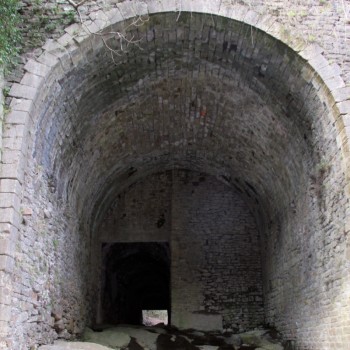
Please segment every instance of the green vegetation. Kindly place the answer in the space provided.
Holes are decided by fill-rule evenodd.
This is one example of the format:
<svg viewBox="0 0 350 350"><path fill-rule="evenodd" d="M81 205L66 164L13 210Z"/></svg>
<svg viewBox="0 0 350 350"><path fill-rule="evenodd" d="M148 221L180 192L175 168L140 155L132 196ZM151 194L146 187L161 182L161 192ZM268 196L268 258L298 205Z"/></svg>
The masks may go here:
<svg viewBox="0 0 350 350"><path fill-rule="evenodd" d="M307 17L308 15L307 11L306 10L302 10L300 13L300 16L303 17Z"/></svg>
<svg viewBox="0 0 350 350"><path fill-rule="evenodd" d="M66 12L65 13L64 11L63 16L67 25L72 24L76 21L75 20L76 12L72 10Z"/></svg>
<svg viewBox="0 0 350 350"><path fill-rule="evenodd" d="M315 35L311 34L309 35L308 36L308 41L309 43L313 43L316 42L316 38Z"/></svg>
<svg viewBox="0 0 350 350"><path fill-rule="evenodd" d="M316 171L319 175L319 176L323 178L323 176L329 172L331 168L331 167L330 163L325 160L321 160L316 166Z"/></svg>
<svg viewBox="0 0 350 350"><path fill-rule="evenodd" d="M53 242L54 249L57 250L59 243L60 242L56 239L54 239Z"/></svg>
<svg viewBox="0 0 350 350"><path fill-rule="evenodd" d="M49 34L55 34L59 35L63 33L63 28L71 24L76 22L76 12L73 10L66 11L57 3L54 7L48 6L44 0L33 0L31 6L27 8L28 13L24 17L24 27L30 29L27 33L24 50L37 48L43 45Z"/></svg>
<svg viewBox="0 0 350 350"><path fill-rule="evenodd" d="M18 54L21 42L21 38L19 26L18 0L0 0L0 65L6 66L10 66L17 54Z"/></svg>

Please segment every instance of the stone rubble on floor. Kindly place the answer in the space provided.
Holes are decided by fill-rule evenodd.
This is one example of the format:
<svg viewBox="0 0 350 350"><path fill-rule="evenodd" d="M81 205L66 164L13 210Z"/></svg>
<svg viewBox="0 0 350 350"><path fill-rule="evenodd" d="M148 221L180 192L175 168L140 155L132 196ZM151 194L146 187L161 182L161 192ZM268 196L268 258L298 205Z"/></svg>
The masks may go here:
<svg viewBox="0 0 350 350"><path fill-rule="evenodd" d="M110 348L97 344L93 343L83 342L71 342L61 341L57 341L52 345L45 345L40 347L39 349L42 350L109 350Z"/></svg>
<svg viewBox="0 0 350 350"><path fill-rule="evenodd" d="M212 332L200 332L193 330L179 330L175 328L165 327L150 327L119 325L121 326L108 327L94 331L88 328L84 333L82 338L83 342L68 342L58 341L51 345L40 346L39 350L105 350L109 349L126 350L284 350L279 338L274 332L266 329L255 330L239 334Z"/></svg>

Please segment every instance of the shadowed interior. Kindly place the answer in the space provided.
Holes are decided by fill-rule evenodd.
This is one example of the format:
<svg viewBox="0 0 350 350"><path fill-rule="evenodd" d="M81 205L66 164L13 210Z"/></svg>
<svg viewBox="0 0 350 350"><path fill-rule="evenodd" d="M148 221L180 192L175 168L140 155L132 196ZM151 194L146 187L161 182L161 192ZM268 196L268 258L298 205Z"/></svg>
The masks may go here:
<svg viewBox="0 0 350 350"><path fill-rule="evenodd" d="M135 324L141 325L143 320L142 315L142 310L170 310L170 257L169 246L165 243L117 243L103 246L105 272L103 300L104 316L103 323L116 324Z"/></svg>

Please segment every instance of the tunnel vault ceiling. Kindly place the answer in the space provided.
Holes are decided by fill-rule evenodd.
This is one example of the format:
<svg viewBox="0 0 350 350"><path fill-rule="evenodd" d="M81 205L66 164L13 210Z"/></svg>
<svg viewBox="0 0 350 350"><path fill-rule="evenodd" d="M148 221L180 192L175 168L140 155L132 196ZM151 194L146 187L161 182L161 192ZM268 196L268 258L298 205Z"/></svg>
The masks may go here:
<svg viewBox="0 0 350 350"><path fill-rule="evenodd" d="M118 7L98 14L110 24L102 23L110 47L121 48L116 35L107 33L126 30L126 35L140 41L115 58L117 66L100 38L76 24L69 27L61 38L46 43L39 58L27 61L22 82L11 86L11 112L7 115L4 130L1 174L3 238L8 234L2 245L2 265L7 277L1 301L6 321L0 329L14 345L21 343L25 349L61 337L80 334L84 328L101 318L101 265L102 223L113 212L112 220L124 215L122 197L127 195L134 209L131 193L157 219L151 221L152 234L142 241L149 241L160 232L158 221L168 213L167 223L174 223L166 236L171 248L171 267L182 261L180 273L171 273L171 279L177 283L179 293L171 298L171 307L179 317L197 300L194 312L203 306L200 284L193 283L192 267L197 278L204 276L206 267L227 271L228 288L221 284L224 291L237 287L237 300L250 300L237 283L235 264L242 266L238 277L247 278L244 286L253 287L257 283L246 274L244 261L262 276L258 294L253 296L259 309L255 314L281 331L286 339L297 339L299 349L332 347L338 334L346 348L346 336L339 333L348 323L349 307L344 301L349 300L349 222L348 177L347 104L348 92L338 70L327 62L318 46L285 38L290 48L276 38L283 38L283 26L278 23L279 17L269 17L236 3L225 8L224 2L213 0L208 10L202 1L186 1L182 13L176 12L175 2L167 8L164 2L149 0L142 10L144 14L160 11L139 27L132 26L131 1L118 3ZM184 12L189 6L232 18ZM118 242L118 227L112 224L113 231L108 237L108 243ZM177 181L176 172L184 173L191 181ZM166 176L166 192L161 192L163 183L152 183ZM250 241L246 229L248 224L254 229ZM161 207L164 196L169 209L165 212ZM185 301L182 292L193 286ZM216 285L210 277L207 282L213 284L213 293L217 293ZM138 237L130 229L130 243ZM225 250L227 259L217 263ZM227 307L238 316L231 304Z"/></svg>
<svg viewBox="0 0 350 350"><path fill-rule="evenodd" d="M120 190L140 177L161 169L186 168L214 174L227 183L237 187L244 193L253 208L269 208L272 213L288 206L307 179L308 167L319 160L316 135L322 135L322 125L319 116L328 114L326 107L319 100L315 88L309 82L313 75L305 66L303 60L283 44L266 34L243 23L220 17L183 13L177 22L174 13L151 15L143 27L129 27L129 35L140 42L136 45L131 45L121 57L116 57L117 65L113 64L109 50L104 47L88 51L79 65L70 69L54 88L46 109L42 111L36 134L35 156L57 182L58 192L61 197L77 203L79 210L84 210L84 221L91 217L101 218ZM113 36L107 44L113 47L120 44Z"/></svg>

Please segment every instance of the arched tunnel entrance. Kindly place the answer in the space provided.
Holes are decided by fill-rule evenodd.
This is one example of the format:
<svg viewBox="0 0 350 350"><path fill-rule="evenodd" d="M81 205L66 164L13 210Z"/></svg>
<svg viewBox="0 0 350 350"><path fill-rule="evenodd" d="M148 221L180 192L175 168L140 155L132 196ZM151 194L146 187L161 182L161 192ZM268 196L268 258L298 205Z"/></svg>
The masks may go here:
<svg viewBox="0 0 350 350"><path fill-rule="evenodd" d="M12 110L20 115L30 113L27 139L20 140L19 133L26 128L15 119L11 142L23 160L18 182L14 179L12 162L8 171L9 181L0 185L7 191L23 191L23 219L15 221L17 246L22 260L14 265L13 291L16 306L9 303L15 316L8 320L14 331L9 337L15 342L25 344L78 336L86 326L101 322L139 322L141 308L161 305L171 309L171 323L180 328L250 329L262 323L277 327L286 339L297 339L302 350L313 344L332 345L332 330L338 334L348 316L348 303L342 308L349 295L346 218L348 211L342 144L332 96L312 64L319 53L306 48L301 55L263 30L266 23L262 18L261 30L251 25L252 13L239 19L222 12L221 2L217 10L210 14L182 12L181 16L157 7L141 27L135 27L126 13L123 21L116 15L105 30L109 48L120 48L120 41L114 33L122 31L138 42L111 64L110 52L98 36L79 32L76 27L69 29L60 40L48 43L40 61L26 65L29 76L36 73L40 77L26 95L15 86L9 95L13 97ZM28 302L28 294L32 300L24 315L18 306ZM329 332L324 332L323 324L329 324ZM268 26L275 33L275 22Z"/></svg>
<svg viewBox="0 0 350 350"><path fill-rule="evenodd" d="M102 322L112 324L126 324L143 325L143 310L168 310L168 315L170 310L170 256L169 245L166 243L116 243L103 245L103 264L104 268L103 285L103 315Z"/></svg>

